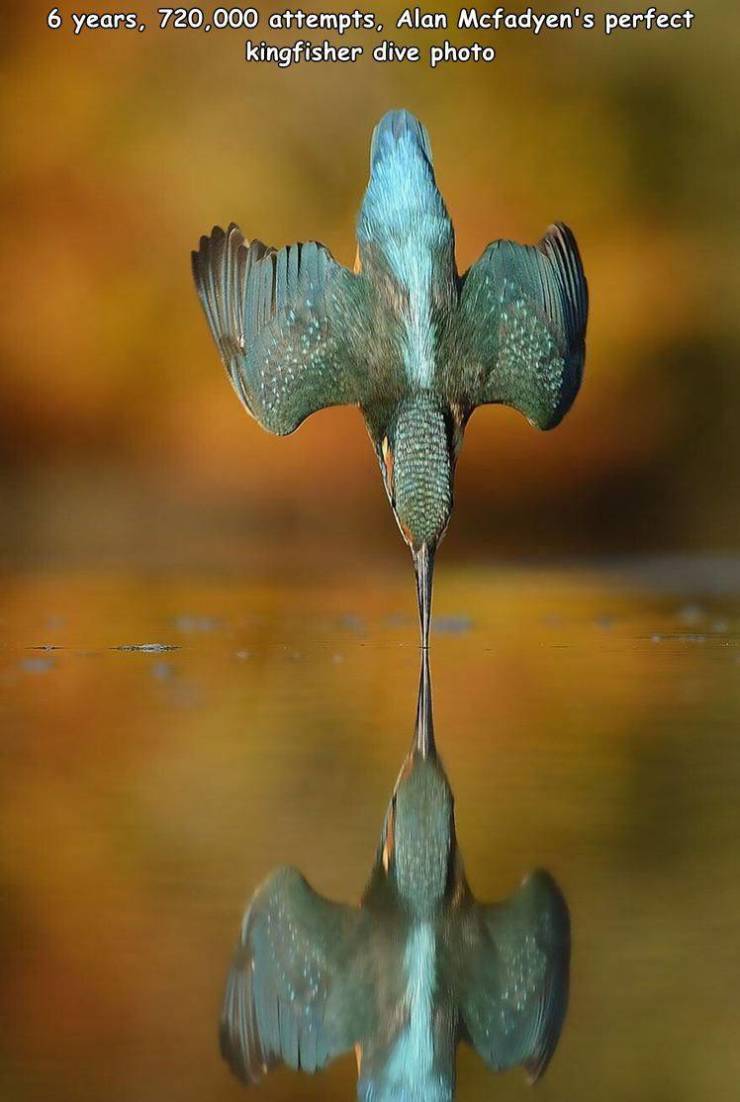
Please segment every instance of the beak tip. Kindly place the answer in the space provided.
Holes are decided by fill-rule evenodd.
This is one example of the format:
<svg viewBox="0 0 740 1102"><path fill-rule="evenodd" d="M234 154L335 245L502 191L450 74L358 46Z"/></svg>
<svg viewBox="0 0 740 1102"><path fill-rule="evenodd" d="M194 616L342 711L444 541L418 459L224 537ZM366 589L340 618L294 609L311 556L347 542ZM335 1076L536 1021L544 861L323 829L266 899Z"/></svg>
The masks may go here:
<svg viewBox="0 0 740 1102"><path fill-rule="evenodd" d="M418 549L413 549L414 564L417 584L417 593L421 630L422 650L428 650L428 642L431 612L433 568L434 562L434 548L427 543L423 543Z"/></svg>

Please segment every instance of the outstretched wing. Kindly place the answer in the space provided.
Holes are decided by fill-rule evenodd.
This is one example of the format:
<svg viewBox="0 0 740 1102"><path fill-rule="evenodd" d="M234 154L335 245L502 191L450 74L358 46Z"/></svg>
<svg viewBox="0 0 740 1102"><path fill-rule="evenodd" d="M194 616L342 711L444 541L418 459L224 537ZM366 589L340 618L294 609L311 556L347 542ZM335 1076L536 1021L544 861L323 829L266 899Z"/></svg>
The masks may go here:
<svg viewBox="0 0 740 1102"><path fill-rule="evenodd" d="M495 1071L523 1065L533 1081L543 1073L557 1044L567 1009L570 950L570 927L567 905L552 877L539 870L526 879L521 888L504 904L474 905L463 923L459 956L463 963L458 981L461 1014L466 1038Z"/></svg>
<svg viewBox="0 0 740 1102"><path fill-rule="evenodd" d="M518 409L536 426L545 430L557 425L571 406L579 389L583 372L588 304L588 289L576 241L571 231L563 223L551 227L537 246L521 246L505 240L493 243L463 277L460 305L459 353L462 357L462 401L470 406L486 403L503 403Z"/></svg>
<svg viewBox="0 0 740 1102"><path fill-rule="evenodd" d="M276 251L255 240L248 244L234 223L225 231L216 226L209 237L201 237L199 250L191 255L195 283L212 333L237 394L254 417L270 432L282 435L293 432L309 414L327 406L358 403L362 395L362 374L354 368L362 354L362 280L334 261L327 248L317 243L295 244Z"/></svg>
<svg viewBox="0 0 740 1102"><path fill-rule="evenodd" d="M256 892L243 919L241 934L227 982L220 1026L221 1053L235 1074L247 1084L256 1082L264 1072L279 1062L311 1073L353 1046L366 1027L371 1005L355 951L363 928L361 911L331 902L316 894L296 869L277 869Z"/></svg>

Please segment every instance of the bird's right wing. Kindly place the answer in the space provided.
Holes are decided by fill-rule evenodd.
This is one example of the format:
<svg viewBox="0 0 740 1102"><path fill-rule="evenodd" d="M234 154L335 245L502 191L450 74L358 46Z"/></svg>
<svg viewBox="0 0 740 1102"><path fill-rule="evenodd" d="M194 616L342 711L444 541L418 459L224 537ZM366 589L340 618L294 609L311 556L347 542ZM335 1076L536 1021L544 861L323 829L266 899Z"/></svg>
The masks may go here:
<svg viewBox="0 0 740 1102"><path fill-rule="evenodd" d="M244 916L239 941L227 983L220 1026L221 1053L235 1074L247 1084L254 1083L271 1067L280 1062L313 1073L336 1056L352 1047L368 1027L367 1017L372 1005L356 951L363 932L363 914L357 909L330 902L314 892L299 872L288 867L275 871L256 892Z"/></svg>
<svg viewBox="0 0 740 1102"><path fill-rule="evenodd" d="M537 246L523 246L504 240L492 243L463 277L455 349L458 366L447 383L451 394L469 408L485 403L505 404L520 410L537 428L546 429L556 426L576 399L583 373L588 305L588 289L576 240L569 228L561 223L552 226Z"/></svg>
<svg viewBox="0 0 740 1102"><path fill-rule="evenodd" d="M570 926L567 905L553 878L541 870L527 878L521 888L504 903L488 905L473 904L463 923L457 959L461 962L456 980L465 1036L486 1062L497 1071L523 1065L533 1081L543 1073L558 1042L567 1007L570 952Z"/></svg>
<svg viewBox="0 0 740 1102"><path fill-rule="evenodd" d="M225 231L215 226L210 236L201 237L199 249L191 255L196 287L212 333L235 390L249 412L269 431L281 435L292 433L309 414L328 406L357 403L363 398L365 377L361 367L367 355L367 330L363 308L364 280L338 264L324 246L315 242L291 245L276 251L255 240L248 244L234 223Z"/></svg>

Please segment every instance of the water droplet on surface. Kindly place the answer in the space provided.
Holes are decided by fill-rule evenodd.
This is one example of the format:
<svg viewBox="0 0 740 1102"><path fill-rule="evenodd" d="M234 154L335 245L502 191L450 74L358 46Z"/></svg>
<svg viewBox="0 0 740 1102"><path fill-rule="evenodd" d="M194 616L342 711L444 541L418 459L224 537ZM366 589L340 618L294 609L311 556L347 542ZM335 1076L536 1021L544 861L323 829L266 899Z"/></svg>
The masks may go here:
<svg viewBox="0 0 740 1102"><path fill-rule="evenodd" d="M437 617L432 619L431 630L437 634L448 635L458 635L465 634L472 629L472 620L466 616L447 616L445 617Z"/></svg>
<svg viewBox="0 0 740 1102"><path fill-rule="evenodd" d="M703 621L707 617L705 612L698 604L687 604L680 609L678 613L678 618L688 625L695 625Z"/></svg>
<svg viewBox="0 0 740 1102"><path fill-rule="evenodd" d="M367 629L365 620L361 617L352 613L343 615L340 622L342 628L353 632L357 634L365 634Z"/></svg>
<svg viewBox="0 0 740 1102"><path fill-rule="evenodd" d="M53 658L39 657L25 658L20 663L21 667L25 672L34 673L44 673L55 667L56 662Z"/></svg>
<svg viewBox="0 0 740 1102"><path fill-rule="evenodd" d="M174 627L179 631L187 634L212 632L220 627L220 621L212 617L184 614L175 618L174 623Z"/></svg>
<svg viewBox="0 0 740 1102"><path fill-rule="evenodd" d="M151 674L155 679L163 681L171 679L175 673L175 669L171 662L161 661L154 663L151 669Z"/></svg>

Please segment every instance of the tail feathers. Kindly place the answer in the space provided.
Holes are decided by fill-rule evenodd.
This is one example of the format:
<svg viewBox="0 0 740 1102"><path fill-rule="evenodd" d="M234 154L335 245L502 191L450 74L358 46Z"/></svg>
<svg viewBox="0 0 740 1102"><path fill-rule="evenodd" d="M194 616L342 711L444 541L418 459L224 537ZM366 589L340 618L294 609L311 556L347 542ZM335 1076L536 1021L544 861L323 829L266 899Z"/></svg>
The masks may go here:
<svg viewBox="0 0 740 1102"><path fill-rule="evenodd" d="M430 140L426 129L411 113L404 109L388 112L377 125L373 134L371 146L371 170L375 169L378 164L387 157L396 154L399 146L411 143L431 166L433 162Z"/></svg>

